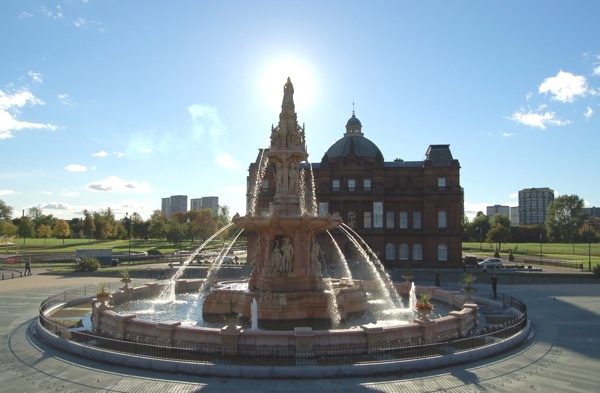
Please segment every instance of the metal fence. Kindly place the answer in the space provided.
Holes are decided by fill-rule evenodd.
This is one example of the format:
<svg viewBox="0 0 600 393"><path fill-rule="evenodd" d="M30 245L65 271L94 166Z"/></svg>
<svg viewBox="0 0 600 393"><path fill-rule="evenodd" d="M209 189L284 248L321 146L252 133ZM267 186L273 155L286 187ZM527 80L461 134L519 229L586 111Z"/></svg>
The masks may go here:
<svg viewBox="0 0 600 393"><path fill-rule="evenodd" d="M69 301L94 296L96 288L87 287L69 290L50 297L41 303L39 316L41 325L54 334L69 338L81 344L109 351L136 356L208 364L253 365L272 366L327 365L346 365L366 363L377 363L428 358L432 356L449 355L473 349L502 341L524 329L527 323L527 309L524 303L513 297L501 296L503 308L513 307L522 313L507 322L474 330L464 337L433 337L427 341L410 341L384 342L374 345L352 345L314 346L307 348L293 346L250 346L238 345L234 347L218 344L194 344L175 342L158 342L142 336L130 336L125 340L95 333L91 331L66 329L60 322L44 315L44 311Z"/></svg>

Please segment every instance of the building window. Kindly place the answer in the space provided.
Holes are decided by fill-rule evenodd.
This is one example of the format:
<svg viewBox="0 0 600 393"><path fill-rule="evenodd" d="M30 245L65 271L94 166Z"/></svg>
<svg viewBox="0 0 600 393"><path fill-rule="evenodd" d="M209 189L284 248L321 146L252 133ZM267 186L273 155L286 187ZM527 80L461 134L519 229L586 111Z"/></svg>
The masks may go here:
<svg viewBox="0 0 600 393"><path fill-rule="evenodd" d="M324 216L327 215L328 211L328 202L319 202L319 214L320 216Z"/></svg>
<svg viewBox="0 0 600 393"><path fill-rule="evenodd" d="M374 213L373 222L373 228L383 228L383 202L374 202L373 205L373 215Z"/></svg>
<svg viewBox="0 0 600 393"><path fill-rule="evenodd" d="M420 211L416 211L414 212L413 213L413 228L416 229L421 229L422 226L421 221L421 213Z"/></svg>
<svg viewBox="0 0 600 393"><path fill-rule="evenodd" d="M356 228L356 216L355 212L348 212L348 226L352 228Z"/></svg>
<svg viewBox="0 0 600 393"><path fill-rule="evenodd" d="M446 178L438 178L438 189L443 190L446 188Z"/></svg>
<svg viewBox="0 0 600 393"><path fill-rule="evenodd" d="M442 210L441 210L439 211L438 212L438 228L443 229L443 228L447 228L446 215L446 211Z"/></svg>
<svg viewBox="0 0 600 393"><path fill-rule="evenodd" d="M437 260L440 261L447 261L447 248L446 244L439 244L437 250Z"/></svg>
<svg viewBox="0 0 600 393"><path fill-rule="evenodd" d="M337 192L341 191L340 190L340 180L338 179L333 179L332 182L332 191Z"/></svg>
<svg viewBox="0 0 600 393"><path fill-rule="evenodd" d="M422 245L418 243L417 243L413 245L413 260L422 260Z"/></svg>
<svg viewBox="0 0 600 393"><path fill-rule="evenodd" d="M355 192L356 184L354 179L349 179L348 182L348 192Z"/></svg>
<svg viewBox="0 0 600 393"><path fill-rule="evenodd" d="M408 212L404 211L401 211L399 214L399 218L400 222L399 225L401 229L407 229L408 227Z"/></svg>
<svg viewBox="0 0 600 393"><path fill-rule="evenodd" d="M269 189L269 180L267 179L263 179L263 180L261 184L261 188L264 192L265 191Z"/></svg>
<svg viewBox="0 0 600 393"><path fill-rule="evenodd" d="M363 187L364 191L369 192L371 191L371 179L363 179Z"/></svg>
<svg viewBox="0 0 600 393"><path fill-rule="evenodd" d="M395 224L394 219L395 221L394 212L388 212L390 211L386 212L386 228L389 229L393 229Z"/></svg>
<svg viewBox="0 0 600 393"><path fill-rule="evenodd" d="M385 251L386 249L386 260L394 260L395 258L395 247L393 244L389 244L389 242L386 246Z"/></svg>
<svg viewBox="0 0 600 393"><path fill-rule="evenodd" d="M372 216L371 212L364 212L363 218L364 220L364 224L363 224L365 229L369 229L372 227L371 222Z"/></svg>
<svg viewBox="0 0 600 393"><path fill-rule="evenodd" d="M408 260L409 258L409 249L407 244L403 243L399 245L399 259L402 260Z"/></svg>

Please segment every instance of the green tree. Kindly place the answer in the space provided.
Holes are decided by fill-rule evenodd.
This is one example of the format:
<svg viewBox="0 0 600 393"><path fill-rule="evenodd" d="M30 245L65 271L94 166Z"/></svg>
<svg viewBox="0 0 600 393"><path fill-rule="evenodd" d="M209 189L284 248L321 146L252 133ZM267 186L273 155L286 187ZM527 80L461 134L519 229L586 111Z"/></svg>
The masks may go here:
<svg viewBox="0 0 600 393"><path fill-rule="evenodd" d="M52 230L54 236L63 240L63 245L64 243L64 239L70 237L71 232L68 223L64 220L58 220L56 224L54 226Z"/></svg>
<svg viewBox="0 0 600 393"><path fill-rule="evenodd" d="M546 221L547 234L551 241L567 243L574 241L574 235L582 224L584 220L583 213L583 209L584 201L576 195L564 195L556 198L549 204L547 212Z"/></svg>
<svg viewBox="0 0 600 393"><path fill-rule="evenodd" d="M6 221L0 220L0 235L3 235L12 236L17 234L17 226L14 225L11 220Z"/></svg>
<svg viewBox="0 0 600 393"><path fill-rule="evenodd" d="M505 214L496 214L490 222L491 228L488 232L486 236L486 242L490 243L494 243L498 246L496 248L498 252L501 250L501 243L507 243L510 239L510 218Z"/></svg>
<svg viewBox="0 0 600 393"><path fill-rule="evenodd" d="M92 213L91 214L88 210L84 210L83 212L84 216L83 225L83 230L84 236L85 236L91 241L92 237L93 239L95 235L95 225Z"/></svg>
<svg viewBox="0 0 600 393"><path fill-rule="evenodd" d="M118 236L118 230L119 224L115 221L115 217L110 208L107 208L107 210L102 210L98 212L93 212L93 219L95 227L95 238L99 240L116 239Z"/></svg>
<svg viewBox="0 0 600 393"><path fill-rule="evenodd" d="M35 237L35 231L33 221L28 217L22 217L20 221L18 226L17 233L19 236L23 238L23 243L25 243L25 239L27 238L31 238Z"/></svg>
<svg viewBox="0 0 600 393"><path fill-rule="evenodd" d="M6 204L3 200L0 200L0 219L3 219L10 222L13 211L13 208L7 205Z"/></svg>
<svg viewBox="0 0 600 393"><path fill-rule="evenodd" d="M489 218L482 212L480 210L476 215L476 216L473 220L469 225L468 229L469 237L472 239L481 243L486 239L487 233L491 226Z"/></svg>
<svg viewBox="0 0 600 393"><path fill-rule="evenodd" d="M163 240L166 236L167 231L166 228L167 220L160 210L155 210L149 220L148 227L147 231L149 238Z"/></svg>
<svg viewBox="0 0 600 393"><path fill-rule="evenodd" d="M49 226L45 224L41 224L37 229L36 231L38 239L39 238L43 238L44 240L44 246L46 243L46 239L52 235L52 228Z"/></svg>

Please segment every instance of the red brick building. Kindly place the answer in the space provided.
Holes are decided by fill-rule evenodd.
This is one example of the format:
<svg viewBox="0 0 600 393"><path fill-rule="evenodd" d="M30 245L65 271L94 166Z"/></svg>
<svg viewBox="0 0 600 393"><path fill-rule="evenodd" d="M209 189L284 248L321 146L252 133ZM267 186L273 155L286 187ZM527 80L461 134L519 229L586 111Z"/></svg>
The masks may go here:
<svg viewBox="0 0 600 393"><path fill-rule="evenodd" d="M463 203L463 191L460 185L460 166L458 160L454 159L448 145L429 145L423 161L406 161L402 160L386 161L377 145L364 136L361 123L353 113L346 125L346 133L328 149L320 163L303 163L306 194L305 199L306 210L318 210L318 214L339 214L345 223L356 232L387 267L457 267L462 265L461 250ZM269 214L269 205L273 199L275 188L272 169L267 166L260 190L255 214ZM347 258L355 258L357 251L343 231L338 229L331 233ZM331 240L327 233L316 235L326 258L332 258ZM260 152L256 162L250 165L250 179L254 179L263 152ZM311 183L314 183L316 202L318 206L311 206Z"/></svg>

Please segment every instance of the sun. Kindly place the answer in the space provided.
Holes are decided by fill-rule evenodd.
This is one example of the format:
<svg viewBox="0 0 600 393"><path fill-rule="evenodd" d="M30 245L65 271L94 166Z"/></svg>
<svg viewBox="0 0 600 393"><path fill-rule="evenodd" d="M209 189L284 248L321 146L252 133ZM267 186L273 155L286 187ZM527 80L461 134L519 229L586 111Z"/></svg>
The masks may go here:
<svg viewBox="0 0 600 393"><path fill-rule="evenodd" d="M297 110L301 110L309 106L313 98L314 86L314 77L310 67L305 63L296 59L290 58L285 58L274 61L265 67L262 79L261 87L267 107L280 111L283 95L283 88L289 76L294 86L294 102Z"/></svg>

